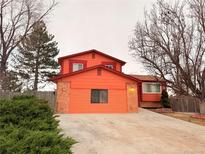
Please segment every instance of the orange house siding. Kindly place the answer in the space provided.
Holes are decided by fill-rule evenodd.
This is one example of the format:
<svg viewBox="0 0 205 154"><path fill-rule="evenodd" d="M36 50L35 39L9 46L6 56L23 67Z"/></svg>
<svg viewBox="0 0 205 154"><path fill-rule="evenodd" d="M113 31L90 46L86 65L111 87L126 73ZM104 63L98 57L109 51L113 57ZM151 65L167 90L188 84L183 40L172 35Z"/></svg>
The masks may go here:
<svg viewBox="0 0 205 154"><path fill-rule="evenodd" d="M166 88L163 82L159 82L157 83L161 83L160 84L160 92L158 93L143 93L143 90L141 89L142 90L141 97L140 106L143 107L162 107L160 102L161 98L161 93L163 89L167 89ZM155 83L156 83L158 82L156 80Z"/></svg>
<svg viewBox="0 0 205 154"><path fill-rule="evenodd" d="M157 107L161 106L160 102L161 93L143 93L142 84L145 82L152 82L161 84L161 90L166 88L166 84L164 80L158 77L149 75L127 75L122 72L122 67L126 62L111 56L105 54L92 48L92 50L90 50L74 54L62 57L58 59L61 66L61 73L57 76L51 78L50 81L54 81L57 85L57 89L56 110L59 113L116 113L135 112L138 110L138 106L143 107ZM91 103L91 89L108 89L108 103ZM75 68L76 72L72 72L73 63L80 63L84 66L82 70L77 70L82 68L80 65ZM105 65L113 65L113 69L105 67Z"/></svg>
<svg viewBox="0 0 205 154"><path fill-rule="evenodd" d="M161 98L161 94L153 94L143 93L142 96L142 101L149 102L159 102Z"/></svg>
<svg viewBox="0 0 205 154"><path fill-rule="evenodd" d="M58 79L57 85L61 83L62 82L67 83L65 82L70 83L70 87L69 100L67 96L66 98L65 96L64 101L58 101L57 104L57 112L76 113L116 113L135 112L138 110L138 106L137 97L134 93L134 97L137 99L132 104L128 104L128 100L127 93L129 92L127 89L127 84L131 84L135 86L137 84L133 80L125 78L102 69L101 75L97 75L97 69L95 69L72 76L63 78L59 80ZM108 89L108 103L100 104L102 103L96 104L91 103L91 89ZM60 110L64 108L69 108L64 110ZM68 104L68 107L63 105ZM64 102L69 102L70 103L66 103ZM132 110L129 109L131 108Z"/></svg>
<svg viewBox="0 0 205 154"><path fill-rule="evenodd" d="M162 82L156 82L154 83L159 83L160 85L160 92L158 93L143 93L142 91L142 101L147 102L159 102L161 99L161 93L163 89L166 89L165 84L164 86Z"/></svg>
<svg viewBox="0 0 205 154"><path fill-rule="evenodd" d="M115 67L117 71L121 71L121 64L118 62L110 58L106 57L103 56L95 53L95 57L94 59L92 53L88 53L88 54L81 55L74 57L66 59L63 59L61 63L61 68L62 68L61 72L64 74L69 73L70 67L70 62L68 61L75 61L82 60L87 62L86 65L86 67L90 67L109 62L113 64L114 62L115 66Z"/></svg>
<svg viewBox="0 0 205 154"><path fill-rule="evenodd" d="M108 88L108 103L102 103L104 104L98 103L95 104L90 102L92 101L90 100L91 96L90 89L72 89L70 100L71 98L71 100L69 108L69 113L124 113L128 112L128 108L126 98L126 90L116 90ZM122 96L120 100L119 97L119 96ZM78 94L81 93L80 95Z"/></svg>

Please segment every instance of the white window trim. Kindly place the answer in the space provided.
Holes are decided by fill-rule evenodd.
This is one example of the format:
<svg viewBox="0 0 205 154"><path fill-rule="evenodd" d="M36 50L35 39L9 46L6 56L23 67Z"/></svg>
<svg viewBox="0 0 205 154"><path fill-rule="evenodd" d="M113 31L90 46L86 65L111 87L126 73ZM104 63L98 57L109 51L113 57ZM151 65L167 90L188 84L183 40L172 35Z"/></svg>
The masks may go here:
<svg viewBox="0 0 205 154"><path fill-rule="evenodd" d="M73 63L72 66L72 72L78 71L84 69L84 64L83 63ZM77 65L81 64L79 65L82 65L82 69L74 70L74 66L75 64Z"/></svg>
<svg viewBox="0 0 205 154"><path fill-rule="evenodd" d="M161 94L162 90L162 88L160 82L143 82L142 85L142 93L149 94ZM144 85L148 85L146 84L159 84L160 86L160 91L158 92L146 92L144 88Z"/></svg>

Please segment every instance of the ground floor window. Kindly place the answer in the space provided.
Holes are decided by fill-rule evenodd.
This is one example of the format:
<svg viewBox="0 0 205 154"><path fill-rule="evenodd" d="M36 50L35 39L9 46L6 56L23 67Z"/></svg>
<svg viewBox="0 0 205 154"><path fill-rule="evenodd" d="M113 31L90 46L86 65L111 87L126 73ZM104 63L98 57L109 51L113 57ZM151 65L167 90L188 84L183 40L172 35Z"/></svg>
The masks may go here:
<svg viewBox="0 0 205 154"><path fill-rule="evenodd" d="M143 83L142 90L143 88L143 93L160 93L160 83Z"/></svg>
<svg viewBox="0 0 205 154"><path fill-rule="evenodd" d="M108 103L108 90L106 89L91 89L91 103Z"/></svg>

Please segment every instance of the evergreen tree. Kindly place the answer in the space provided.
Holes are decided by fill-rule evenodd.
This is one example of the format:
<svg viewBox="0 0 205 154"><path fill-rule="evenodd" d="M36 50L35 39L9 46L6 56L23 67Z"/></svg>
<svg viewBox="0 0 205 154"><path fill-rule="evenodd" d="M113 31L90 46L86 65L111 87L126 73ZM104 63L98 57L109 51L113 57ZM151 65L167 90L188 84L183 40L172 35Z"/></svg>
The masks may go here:
<svg viewBox="0 0 205 154"><path fill-rule="evenodd" d="M18 47L18 51L19 51L18 55L16 55L15 59L17 59L17 63L15 66L22 79L26 80L27 89L34 90L32 91L37 91L39 83L45 83L46 79L50 76L56 74L59 66L55 59L59 52L56 41L53 41L54 37L54 35L49 34L46 27L45 23L42 21L40 21L35 23L30 34L29 34L24 38L22 40Z"/></svg>
<svg viewBox="0 0 205 154"><path fill-rule="evenodd" d="M19 81L19 76L15 71L11 70L7 70L5 73L5 77L6 77L2 85L2 86L5 88L1 90L4 91L20 92L21 91L23 83L20 79Z"/></svg>
<svg viewBox="0 0 205 154"><path fill-rule="evenodd" d="M168 92L165 90L163 90L161 96L161 102L162 106L166 108L170 108L170 102Z"/></svg>

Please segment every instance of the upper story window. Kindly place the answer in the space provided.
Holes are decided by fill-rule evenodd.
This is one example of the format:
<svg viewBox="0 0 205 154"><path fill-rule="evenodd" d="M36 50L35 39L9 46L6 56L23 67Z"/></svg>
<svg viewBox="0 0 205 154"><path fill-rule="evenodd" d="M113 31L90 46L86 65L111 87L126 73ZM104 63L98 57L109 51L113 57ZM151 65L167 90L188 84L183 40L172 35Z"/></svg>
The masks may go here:
<svg viewBox="0 0 205 154"><path fill-rule="evenodd" d="M72 69L73 73L75 71L82 70L84 67L83 63L73 63Z"/></svg>
<svg viewBox="0 0 205 154"><path fill-rule="evenodd" d="M160 87L160 83L143 83L142 85L143 93L160 93L161 91Z"/></svg>
<svg viewBox="0 0 205 154"><path fill-rule="evenodd" d="M69 71L70 73L73 72L85 69L86 67L87 69L87 61L85 60L69 60Z"/></svg>
<svg viewBox="0 0 205 154"><path fill-rule="evenodd" d="M105 67L112 69L114 68L112 64L106 64Z"/></svg>
<svg viewBox="0 0 205 154"><path fill-rule="evenodd" d="M102 62L103 65L108 68L111 69L115 70L116 68L116 63L115 62L111 62L107 61L109 62Z"/></svg>

